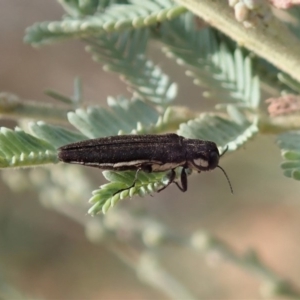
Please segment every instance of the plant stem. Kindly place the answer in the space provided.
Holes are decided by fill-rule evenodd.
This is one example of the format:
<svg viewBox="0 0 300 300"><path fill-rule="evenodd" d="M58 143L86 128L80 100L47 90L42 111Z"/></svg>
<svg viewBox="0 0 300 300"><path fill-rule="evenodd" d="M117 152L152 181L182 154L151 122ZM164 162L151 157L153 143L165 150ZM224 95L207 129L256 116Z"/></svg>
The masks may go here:
<svg viewBox="0 0 300 300"><path fill-rule="evenodd" d="M265 134L276 134L281 133L292 130L299 130L300 126L300 121L299 114L294 114L292 115L285 115L273 117L272 118L266 115L260 116L258 124L259 130L260 133Z"/></svg>
<svg viewBox="0 0 300 300"><path fill-rule="evenodd" d="M215 27L245 47L254 52L259 56L264 58L281 70L287 73L296 80L300 81L300 42L288 29L285 25L273 16L269 19L267 25L263 20L263 16L261 16L261 20L255 24L255 27L249 28L245 27L235 19L233 8L229 7L228 1L222 0L174 0L179 4L184 6L203 19L212 26Z"/></svg>
<svg viewBox="0 0 300 300"><path fill-rule="evenodd" d="M35 102L36 101L25 101L20 99L16 96L12 94L8 93L0 93L0 116L8 117L8 118L16 120L27 118L38 120L42 120L57 123L67 123L67 113L71 109L66 109L52 104Z"/></svg>
<svg viewBox="0 0 300 300"><path fill-rule="evenodd" d="M206 232L201 231L195 232L190 241L190 245L196 250L206 253L204 254L216 253L226 261L249 272L263 281L261 292L264 297L283 296L293 299L300 299L300 292L294 288L292 284L282 279L272 270L265 265L254 251L249 251L244 255L240 256L224 242L222 240L215 237Z"/></svg>

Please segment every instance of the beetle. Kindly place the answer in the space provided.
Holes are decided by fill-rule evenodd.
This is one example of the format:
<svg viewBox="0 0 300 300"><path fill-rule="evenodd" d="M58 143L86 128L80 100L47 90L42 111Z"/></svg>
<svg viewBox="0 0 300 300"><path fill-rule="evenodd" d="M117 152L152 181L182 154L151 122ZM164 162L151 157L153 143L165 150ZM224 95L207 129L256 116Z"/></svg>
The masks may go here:
<svg viewBox="0 0 300 300"><path fill-rule="evenodd" d="M131 189L136 183L138 172L142 171L147 173L154 172L161 172L170 170L169 182L157 192L161 191L174 182L183 193L188 189L186 169L192 169L198 172L214 170L217 167L222 170L229 184L231 192L233 192L230 181L224 169L219 166L219 159L225 153L227 149L220 155L217 147L214 142L197 139L190 139L171 133L172 134L150 135L123 135L92 139L77 142L65 145L58 149L58 157L62 162L74 164L78 164L108 170L124 171L129 170L136 170L135 178L131 186L123 190ZM175 168L182 167L180 178L181 185L175 180L176 176Z"/></svg>

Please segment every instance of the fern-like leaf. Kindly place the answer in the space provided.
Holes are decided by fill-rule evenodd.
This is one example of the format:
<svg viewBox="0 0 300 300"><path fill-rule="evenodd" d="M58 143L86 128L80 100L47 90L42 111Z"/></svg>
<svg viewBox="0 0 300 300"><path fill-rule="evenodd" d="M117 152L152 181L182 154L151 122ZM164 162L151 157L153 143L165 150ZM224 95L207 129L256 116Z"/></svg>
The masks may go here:
<svg viewBox="0 0 300 300"><path fill-rule="evenodd" d="M14 131L10 129L2 127L0 130L0 168L23 167L40 165L57 162L57 156L56 149L49 143L45 141L32 136L17 128Z"/></svg>
<svg viewBox="0 0 300 300"><path fill-rule="evenodd" d="M78 109L74 112L70 112L68 115L69 122L83 134L89 138L94 138L117 135L121 129L124 133L129 133L136 128L140 122L143 126L148 127L152 126L159 120L159 113L151 106L138 99L131 101L128 100L123 97L116 99L109 97L108 102L110 109L95 106L91 106L86 109Z"/></svg>
<svg viewBox="0 0 300 300"><path fill-rule="evenodd" d="M243 114L234 106L229 106L228 109L229 117L224 116L224 117L213 113L209 114L205 113L199 117L186 123L181 124L179 130L176 132L180 135L190 138L214 141L220 148L221 152L227 146L229 151L233 151L242 145L258 131L256 118L253 122L249 122Z"/></svg>
<svg viewBox="0 0 300 300"><path fill-rule="evenodd" d="M37 122L32 122L28 125L32 133L37 137L47 141L56 148L58 148L64 145L75 142L88 139L88 137L82 134L57 126L47 124L41 121Z"/></svg>
<svg viewBox="0 0 300 300"><path fill-rule="evenodd" d="M285 176L296 180L300 180L300 133L299 131L295 131L293 132L289 132L279 135L278 140L278 144L281 149L281 152L284 159L284 162L280 165L283 170Z"/></svg>
<svg viewBox="0 0 300 300"><path fill-rule="evenodd" d="M116 2L113 0L87 0L83 1L73 0L58 0L58 1L63 7L68 14L75 17L77 16L92 15L98 11L102 9L106 8L110 1L111 2Z"/></svg>
<svg viewBox="0 0 300 300"><path fill-rule="evenodd" d="M144 54L147 44L149 33L148 29L139 29L141 30L127 31L121 33L116 33L92 39L87 39L88 44L87 51L91 53L94 60L104 64L104 70L108 71L115 72L121 75L121 79L126 82L130 90L136 96L152 102L156 104L165 105L173 101L177 94L177 85L170 81L169 77L161 71L162 70L150 60L147 59Z"/></svg>
<svg viewBox="0 0 300 300"><path fill-rule="evenodd" d="M70 15L61 21L57 21L37 23L28 28L24 40L33 45L39 45L56 42L62 39L73 38L86 38L93 37L112 32L149 26L165 20L169 20L187 11L184 7L176 4L171 0L147 0L139 1L131 0L131 4L127 4L111 5L105 9L103 13L96 12L97 7L92 3L82 9L77 6L64 6ZM85 3L89 3L86 1L79 1Z"/></svg>
<svg viewBox="0 0 300 300"><path fill-rule="evenodd" d="M172 21L163 23L162 35L158 38L166 45L164 51L168 57L175 58L177 62L187 68L187 75L194 78L194 83L211 89L208 94L215 99L220 99L224 102L231 103L242 107L257 108L260 100L259 78L252 73L252 58L248 55L244 55L243 51L238 47L232 50L232 43L225 37L218 35L213 29L208 29L198 30L195 26L194 17L190 12Z"/></svg>
<svg viewBox="0 0 300 300"><path fill-rule="evenodd" d="M105 214L109 209L115 205L121 200L127 198L135 196L133 195L145 196L146 194L150 194L158 190L168 183L168 175L162 172L158 173L149 173L139 172L137 178L136 182L134 186L127 191L126 188L130 187L135 180L136 172L131 171L121 172L108 171L104 171L103 174L107 180L111 181L110 182L101 186L100 189L94 191L93 196L89 201L93 206L89 210L90 214L94 215L100 212Z"/></svg>

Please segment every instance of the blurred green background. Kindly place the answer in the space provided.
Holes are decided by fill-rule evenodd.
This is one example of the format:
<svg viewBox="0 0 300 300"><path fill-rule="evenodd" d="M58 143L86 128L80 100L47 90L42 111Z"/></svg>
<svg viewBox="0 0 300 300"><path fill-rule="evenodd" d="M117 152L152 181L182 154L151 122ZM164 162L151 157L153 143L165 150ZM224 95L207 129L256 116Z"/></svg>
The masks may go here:
<svg viewBox="0 0 300 300"><path fill-rule="evenodd" d="M300 234L299 183L284 177L279 167L281 157L273 136L258 136L241 149L222 158L221 165L228 173L234 189L234 195L230 194L226 180L220 170L190 177L188 193L181 193L174 185L154 197L138 198L124 201L123 206L143 207L149 214L182 234L188 234L197 229L204 229L223 239L239 253L245 253L249 248L257 250L263 261L276 272L300 288ZM79 224L56 212L41 205L35 191L14 193L0 180L0 288L6 288L5 281L32 298L47 299L168 299L165 295L150 288L138 280L137 275L106 248L105 244L93 245L86 239L84 230ZM52 100L42 93L48 87L68 95L72 93L74 76L81 76L84 86L84 95L87 103L106 105L106 96L128 95L125 85L121 83L116 75L103 72L100 64L95 64L84 50L81 42L70 41L37 49L23 43L24 29L35 22L60 19L64 11L55 1L21 0L1 0L0 5L0 90L14 93L25 99L48 102ZM190 250L165 247L160 254L163 265L201 299L254 299L259 297L260 281L245 271L221 260L214 262ZM190 79L184 76L184 71L161 55L159 45L152 45L152 57L179 85L179 94L176 104L189 106L199 111L212 108L214 103L201 98L201 90L193 85ZM104 180L100 171L87 169L93 188L97 188ZM18 170L2 170L2 176L17 176ZM0 125L14 128L15 122L2 119ZM84 212L81 218L92 218ZM85 202L91 196L87 192Z"/></svg>

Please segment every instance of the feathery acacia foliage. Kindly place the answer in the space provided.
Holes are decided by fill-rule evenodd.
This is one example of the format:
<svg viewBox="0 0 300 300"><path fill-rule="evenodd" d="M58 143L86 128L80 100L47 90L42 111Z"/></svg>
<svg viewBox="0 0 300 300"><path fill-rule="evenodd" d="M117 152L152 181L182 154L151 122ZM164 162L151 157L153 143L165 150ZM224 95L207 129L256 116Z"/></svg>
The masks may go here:
<svg viewBox="0 0 300 300"><path fill-rule="evenodd" d="M236 105L251 108L257 108L260 100L258 74L252 74L253 69L252 64L253 59L246 52L246 54L238 47L232 47L232 42L225 37L210 29L205 28L199 31L196 26L192 26L194 15L187 13L170 22L166 22L165 26L159 38L165 45L164 51L168 57L175 58L177 63L187 68L186 74L194 79L194 83L209 89L209 96L224 102L232 102Z"/></svg>
<svg viewBox="0 0 300 300"><path fill-rule="evenodd" d="M231 152L235 151L261 130L262 117L260 83L279 92L283 89L299 94L300 84L282 72L277 78L278 70L256 57L216 30L198 24L197 17L173 0L88 0L84 1L72 0L58 0L67 12L61 21L53 21L34 24L27 29L25 41L34 47L69 39L79 39L86 44L86 50L96 62L102 64L105 71L118 73L132 95L132 99L127 99L121 95L108 98L108 109L98 105L83 107L80 81L76 81L74 95L69 97L48 90L49 95L67 105L52 112L51 117L56 120L69 122L68 127L54 125L46 120L29 122L29 134L18 128L14 130L4 128L0 130L0 168L32 167L57 162L57 148L66 144L87 139L123 134L133 134L160 133L175 131L184 137L211 140L217 144L221 153L226 148ZM121 190L131 186L135 179L136 173L132 171L120 172L104 171L103 175L109 182L94 190L90 202L89 214L105 213L121 200L137 195L141 196L153 194L168 183L169 172L147 174L140 171L137 176L135 186L127 190ZM175 106L174 102L177 95L177 86L149 55L149 44L154 41L159 44L167 57L175 60L195 84L205 89L203 96L209 97L217 103L216 108L208 112L194 112L189 109ZM287 131L278 136L278 141L284 160L281 166L286 176L300 180L300 131ZM50 110L36 105L20 106L20 101L1 93L0 98L0 112L18 120L28 117L37 120L39 112L42 120L45 111ZM258 265L262 273L266 274L262 266ZM274 276L270 275L272 283L276 281ZM28 108L34 112L28 114ZM295 25L293 29L300 29Z"/></svg>
<svg viewBox="0 0 300 300"><path fill-rule="evenodd" d="M147 59L144 53L146 49L149 36L149 29L138 29L134 31L126 31L116 34L111 34L95 39L91 38L87 40L89 46L85 49L92 54L94 60L104 64L104 70L120 74L122 80L127 84L129 91L133 92L134 96L150 101L158 105L166 105L175 99L177 90L176 84L170 81L168 76L162 72L160 68L154 64L151 60Z"/></svg>
<svg viewBox="0 0 300 300"><path fill-rule="evenodd" d="M119 133L160 133L177 124L177 133L189 138L198 138L215 141L221 149L228 146L230 151L234 151L257 132L257 117L247 115L245 109L258 109L260 98L258 76L252 66L252 58L227 38L210 29L198 29L194 16L170 1L147 1L141 2L132 1L128 4L110 5L103 10L103 6L96 8L91 6L87 13L80 12L70 14L61 21L36 24L28 29L24 40L34 45L57 41L62 38L80 38L88 45L87 49L96 61L103 64L104 70L119 73L133 95L133 99L128 100L121 96L109 99L110 110L99 107L80 108L80 103L77 102L77 110L68 112L67 119L79 132L40 122L30 124L31 132L36 136L49 142L57 148L64 144L85 139L115 135ZM188 70L187 74L193 77L195 83L211 89L210 96L228 106L226 112L217 111L208 113L194 114L185 118L179 117L180 111L174 115L170 114L172 103L176 96L176 86L162 70L151 61L146 54L148 43L153 37L162 44L168 57L173 57ZM138 177L137 185L129 191L114 193L128 185L134 176L134 172L119 173L106 171L105 176L110 182L93 193L91 213L104 212L119 200L138 194L152 193L167 182L168 174L143 174ZM65 102L67 98L54 93L56 98ZM158 28L151 25L160 22ZM75 103L70 99L70 104Z"/></svg>
<svg viewBox="0 0 300 300"><path fill-rule="evenodd" d="M300 180L300 134L299 130L294 132L290 132L279 135L278 140L278 144L282 151L282 155L284 159L284 162L280 165L283 170L285 176L298 180Z"/></svg>
<svg viewBox="0 0 300 300"><path fill-rule="evenodd" d="M41 165L49 163L53 163L57 162L56 149L49 143L44 140L38 139L26 133L22 130L20 128L16 128L15 131L2 127L0 130L0 167L3 168L20 167Z"/></svg>
<svg viewBox="0 0 300 300"><path fill-rule="evenodd" d="M69 14L61 21L57 21L38 23L29 28L25 37L25 41L36 46L58 41L62 39L73 38L99 37L99 35L115 32L119 32L128 29L137 29L143 27L147 27L163 21L172 19L185 12L185 8L176 4L171 0L166 0L162 1L158 0L146 0L142 1L129 1L133 4L111 4L104 9L99 2L98 7L92 5L84 11L79 11L75 9L69 10Z"/></svg>
<svg viewBox="0 0 300 300"><path fill-rule="evenodd" d="M262 67L256 69L253 56L213 29L199 27L194 15L181 6L170 0L159 1L155 0L137 1L94 1L81 2L73 1L60 1L68 13L62 21L46 22L32 25L27 31L25 41L33 45L39 45L64 39L73 38L80 39L87 44L87 51L92 54L93 59L103 65L104 70L118 73L134 96L130 101L121 96L109 99L110 110L95 106L82 109L78 100L76 105L77 109L68 113L67 118L77 131L73 131L43 122L31 123L30 128L33 134L57 147L69 142L124 133L160 133L172 128L179 134L189 138L197 138L215 141L221 149L228 146L230 152L235 150L258 132L260 99L259 76L262 72ZM186 69L186 74L193 78L194 83L209 90L203 94L219 102L216 108L223 109L201 114L190 113L185 117L180 117L180 109L176 114L169 113L177 109L172 104L177 94L177 86L147 55L148 44L153 38L161 44L167 57L175 58L177 62ZM12 165L13 158L2 151L1 160L7 161L6 166ZM148 174L144 176L143 186L153 183L154 177ZM129 180L122 181L122 176L112 176L114 181L111 185L115 186L118 178L121 187ZM130 195L116 193L113 198L124 198ZM96 197L102 204L101 193L92 198L94 204ZM56 97L65 102L67 98L54 93ZM18 151L19 158L26 159L26 155ZM110 189L109 183L102 190ZM158 182L167 174L162 174ZM70 103L73 107L74 102L71 98ZM30 161L23 164L30 166ZM12 136L18 136L16 131ZM139 194L138 188L134 194ZM42 143L40 151L44 149ZM150 187L149 192L154 192ZM130 171L128 177L132 176Z"/></svg>

